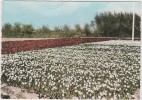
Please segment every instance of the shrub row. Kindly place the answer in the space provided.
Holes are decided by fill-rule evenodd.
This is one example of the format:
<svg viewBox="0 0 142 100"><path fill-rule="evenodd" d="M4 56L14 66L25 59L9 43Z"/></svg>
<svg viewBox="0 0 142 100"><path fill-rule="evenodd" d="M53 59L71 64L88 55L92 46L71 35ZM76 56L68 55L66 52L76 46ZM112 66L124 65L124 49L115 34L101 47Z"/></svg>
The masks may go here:
<svg viewBox="0 0 142 100"><path fill-rule="evenodd" d="M59 46L63 46L78 45L76 44L91 42L104 41L116 39L117 38L105 38L101 37L103 38L71 38L57 39L53 39L37 40L32 40L16 41L6 41L2 42L2 54L6 54L19 52L22 51L35 50L47 48L57 47Z"/></svg>

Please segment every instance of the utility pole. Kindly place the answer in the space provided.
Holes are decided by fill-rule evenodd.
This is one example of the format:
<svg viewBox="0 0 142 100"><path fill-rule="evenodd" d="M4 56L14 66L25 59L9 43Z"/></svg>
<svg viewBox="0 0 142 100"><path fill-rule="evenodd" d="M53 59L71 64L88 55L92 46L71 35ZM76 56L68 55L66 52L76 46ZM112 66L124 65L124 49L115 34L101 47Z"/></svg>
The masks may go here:
<svg viewBox="0 0 142 100"><path fill-rule="evenodd" d="M134 7L135 5L133 1L133 15L132 28L132 43L134 40L134 30L135 18Z"/></svg>

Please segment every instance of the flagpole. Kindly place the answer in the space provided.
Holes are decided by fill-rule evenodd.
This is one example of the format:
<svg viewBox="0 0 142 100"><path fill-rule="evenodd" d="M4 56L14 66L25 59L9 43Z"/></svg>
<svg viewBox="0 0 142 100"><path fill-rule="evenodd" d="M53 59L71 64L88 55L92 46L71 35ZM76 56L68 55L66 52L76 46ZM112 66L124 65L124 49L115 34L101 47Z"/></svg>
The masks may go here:
<svg viewBox="0 0 142 100"><path fill-rule="evenodd" d="M135 6L133 1L133 15L132 28L132 43L134 40L134 29L135 19L134 6Z"/></svg>

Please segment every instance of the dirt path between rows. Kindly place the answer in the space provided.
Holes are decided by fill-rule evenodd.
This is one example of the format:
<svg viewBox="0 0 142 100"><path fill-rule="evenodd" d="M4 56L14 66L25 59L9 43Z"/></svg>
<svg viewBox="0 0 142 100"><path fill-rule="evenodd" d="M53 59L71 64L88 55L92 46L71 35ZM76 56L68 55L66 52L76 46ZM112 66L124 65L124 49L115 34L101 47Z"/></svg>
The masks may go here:
<svg viewBox="0 0 142 100"><path fill-rule="evenodd" d="M34 93L30 93L25 90L26 91L22 92L24 90L18 87L9 86L5 84L2 84L1 87L1 93L5 95L9 95L10 97L10 99L39 99L38 94ZM132 97L135 99L133 100L139 100L140 98L140 90L138 89ZM46 99L45 97L44 99Z"/></svg>
<svg viewBox="0 0 142 100"><path fill-rule="evenodd" d="M11 86L5 85L7 84L2 84L1 91L2 94L5 95L9 95L10 97L10 99L39 99L38 96L38 94L34 93L29 93L25 90L23 93L21 90L21 88Z"/></svg>
<svg viewBox="0 0 142 100"><path fill-rule="evenodd" d="M7 41L18 41L31 40L39 40L50 39L52 38L1 38L2 40L2 42ZM53 37L52 39L54 39Z"/></svg>

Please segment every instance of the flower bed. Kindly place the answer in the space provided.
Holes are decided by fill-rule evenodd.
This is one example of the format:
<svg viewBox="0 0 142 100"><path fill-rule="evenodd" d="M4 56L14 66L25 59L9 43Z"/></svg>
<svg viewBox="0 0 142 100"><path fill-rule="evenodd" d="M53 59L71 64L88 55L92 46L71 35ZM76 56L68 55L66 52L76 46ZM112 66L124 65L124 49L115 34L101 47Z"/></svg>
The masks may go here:
<svg viewBox="0 0 142 100"><path fill-rule="evenodd" d="M71 45L75 45L81 43L92 42L103 41L115 39L117 38L67 38L65 39L53 39L37 40L33 40L17 41L8 41L2 42L2 54L14 53L22 51L35 50L47 48L54 47L62 46Z"/></svg>
<svg viewBox="0 0 142 100"><path fill-rule="evenodd" d="M75 97L85 99L89 98L90 99L99 99L103 98L108 99L131 99L132 94L138 89L140 88L140 45L133 45L125 44L121 45L113 43L109 44L90 43L86 44L82 44L74 46L68 46L38 50L27 51L25 52L20 52L13 54L2 54L2 81L10 85L19 87L31 90L42 95L46 98L71 98Z"/></svg>

